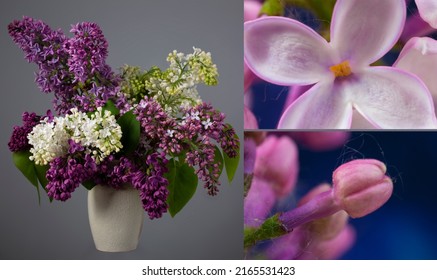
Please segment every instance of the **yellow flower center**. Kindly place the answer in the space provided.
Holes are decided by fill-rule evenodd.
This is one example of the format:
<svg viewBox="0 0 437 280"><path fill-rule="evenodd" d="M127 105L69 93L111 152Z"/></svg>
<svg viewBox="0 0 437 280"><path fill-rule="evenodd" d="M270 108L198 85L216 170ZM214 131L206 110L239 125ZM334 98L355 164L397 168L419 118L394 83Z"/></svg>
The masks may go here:
<svg viewBox="0 0 437 280"><path fill-rule="evenodd" d="M340 63L341 64L334 65L329 68L331 72L333 72L336 78L337 77L345 77L351 75L352 73L350 66L348 61L347 60Z"/></svg>

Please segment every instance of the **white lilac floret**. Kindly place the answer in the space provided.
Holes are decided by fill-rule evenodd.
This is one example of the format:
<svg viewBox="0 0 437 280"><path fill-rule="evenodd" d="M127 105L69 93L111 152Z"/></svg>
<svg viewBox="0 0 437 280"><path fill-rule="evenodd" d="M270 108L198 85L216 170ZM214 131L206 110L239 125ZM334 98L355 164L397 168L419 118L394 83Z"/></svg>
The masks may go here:
<svg viewBox="0 0 437 280"><path fill-rule="evenodd" d="M84 146L87 153L92 155L93 158L97 163L113 152L118 152L122 147L121 140L121 128L116 122L115 117L108 111L104 111L99 107L95 113L92 113L90 117L86 114L75 109L72 109L70 114L63 117L55 117L51 122L46 118L39 124L35 126L28 136L29 142L31 146L30 151L33 155L29 158L39 165L46 165L55 158L66 155L68 151L69 143L70 139Z"/></svg>

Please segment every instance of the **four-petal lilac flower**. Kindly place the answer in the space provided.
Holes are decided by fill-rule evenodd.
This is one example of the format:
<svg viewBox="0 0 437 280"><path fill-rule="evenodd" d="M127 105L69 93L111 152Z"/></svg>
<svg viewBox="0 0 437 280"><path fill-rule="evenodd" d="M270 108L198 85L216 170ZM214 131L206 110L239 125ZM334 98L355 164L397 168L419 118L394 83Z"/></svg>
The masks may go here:
<svg viewBox="0 0 437 280"><path fill-rule="evenodd" d="M406 71L390 67L368 67L391 49L400 36L406 18L406 8L404 0L338 0L333 13L329 43L309 27L295 20L282 17L266 17L245 23L244 45L245 59L247 64L255 74L272 83L283 85L315 85L286 108L277 128L317 129L322 128L351 128L353 119L362 118L376 128L403 128L407 129L428 128L435 128L437 123L430 93L421 80Z"/></svg>

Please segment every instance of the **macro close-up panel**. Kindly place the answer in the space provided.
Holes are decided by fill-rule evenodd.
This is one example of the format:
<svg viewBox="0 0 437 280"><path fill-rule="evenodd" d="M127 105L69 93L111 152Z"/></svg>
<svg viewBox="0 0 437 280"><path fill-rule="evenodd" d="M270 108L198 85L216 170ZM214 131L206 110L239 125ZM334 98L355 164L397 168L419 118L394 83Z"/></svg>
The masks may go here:
<svg viewBox="0 0 437 280"><path fill-rule="evenodd" d="M1 78L5 100L1 106L2 129L0 149L2 164L0 199L2 229L0 235L0 259L80 259L242 259L243 180L239 138L243 138L242 97L234 93L243 91L243 58L242 49L242 23L243 5L237 1L135 1L112 2L83 0L66 2L17 0L1 4L0 25L1 59L4 65Z"/></svg>
<svg viewBox="0 0 437 280"><path fill-rule="evenodd" d="M391 259L395 260L406 259L420 260L437 258L437 244L434 239L437 229L434 222L437 209L435 202L436 191L435 184L436 148L437 132L352 132L334 131L274 132L245 131L244 149L245 194L244 209L245 237L245 259L351 259L372 260Z"/></svg>

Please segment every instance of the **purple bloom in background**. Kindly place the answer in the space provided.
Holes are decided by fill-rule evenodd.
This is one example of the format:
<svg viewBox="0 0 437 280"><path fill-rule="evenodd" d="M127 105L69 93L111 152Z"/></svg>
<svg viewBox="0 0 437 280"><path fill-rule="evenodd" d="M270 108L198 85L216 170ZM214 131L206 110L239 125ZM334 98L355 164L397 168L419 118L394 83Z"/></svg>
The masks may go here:
<svg viewBox="0 0 437 280"><path fill-rule="evenodd" d="M354 125L351 119L362 118L376 128L435 128L437 123L429 91L419 79L407 72L391 67L368 67L391 49L400 36L405 21L406 7L404 1L392 0L381 1L337 0L333 14L331 28L331 42L327 42L313 30L298 21L281 17L267 17L245 23L245 59L248 65L258 76L272 83L283 85L315 85L290 105L281 118L278 128L349 128Z"/></svg>
<svg viewBox="0 0 437 280"><path fill-rule="evenodd" d="M11 136L9 143L8 141L8 146L11 152L28 151L31 147L28 142L27 135L32 131L33 127L39 124L41 117L33 113L24 112L22 116L23 126L13 126L13 132Z"/></svg>

